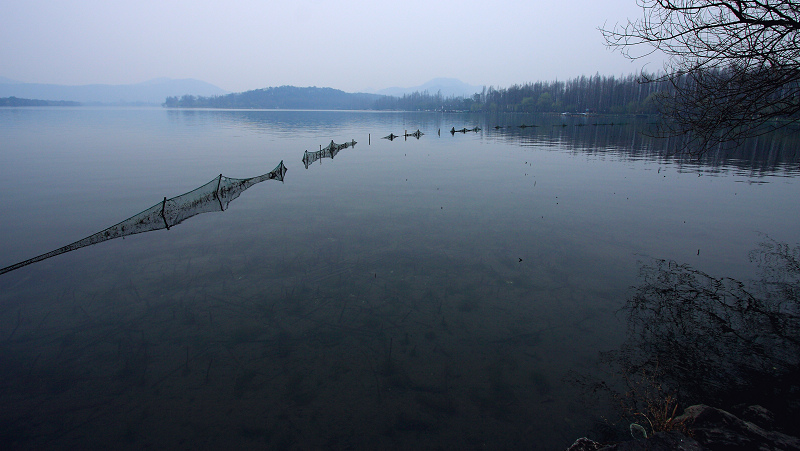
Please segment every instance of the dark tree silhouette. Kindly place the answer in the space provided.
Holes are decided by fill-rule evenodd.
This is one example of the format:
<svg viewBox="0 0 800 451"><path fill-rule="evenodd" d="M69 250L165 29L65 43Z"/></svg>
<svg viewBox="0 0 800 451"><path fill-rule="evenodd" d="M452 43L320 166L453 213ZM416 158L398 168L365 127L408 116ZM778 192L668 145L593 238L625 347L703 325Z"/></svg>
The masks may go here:
<svg viewBox="0 0 800 451"><path fill-rule="evenodd" d="M618 49L628 58L636 59L655 52L663 52L668 58L662 75L641 77L644 82L667 83L658 101L666 120L658 132L664 136L687 136L685 151L700 154L721 143L739 143L743 140L797 122L800 115L800 2L780 0L743 1L689 0L636 0L644 12L641 18L602 31L608 46Z"/></svg>

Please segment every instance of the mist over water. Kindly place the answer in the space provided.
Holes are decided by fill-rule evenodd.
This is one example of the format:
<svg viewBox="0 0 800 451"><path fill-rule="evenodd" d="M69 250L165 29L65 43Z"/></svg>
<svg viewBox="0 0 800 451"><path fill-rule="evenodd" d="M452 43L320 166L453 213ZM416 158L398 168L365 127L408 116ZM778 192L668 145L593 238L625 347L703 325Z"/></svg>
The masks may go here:
<svg viewBox="0 0 800 451"><path fill-rule="evenodd" d="M767 236L779 242L800 243L800 211L795 207L800 161L797 138L791 134L760 138L733 152L718 152L698 161L664 157L670 144L647 137L648 119L595 117L491 116L461 114L309 111L236 111L86 108L0 109L0 165L8 195L0 198L0 266L6 266L72 243L219 177L248 178L269 172L282 160L288 169L283 183L271 180L252 186L223 211L197 215L170 229L138 234L70 252L0 276L0 406L0 439L21 448L132 447L406 448L565 448L596 425L604 407L583 405L573 375L597 372L598 353L618 347L625 338L625 321L617 313L637 283L640 265L661 258L685 263L714 276L750 280L758 276L747 255ZM302 157L333 142L357 144L303 168ZM421 130L420 138L381 139ZM453 133L449 130L476 127L478 132Z"/></svg>

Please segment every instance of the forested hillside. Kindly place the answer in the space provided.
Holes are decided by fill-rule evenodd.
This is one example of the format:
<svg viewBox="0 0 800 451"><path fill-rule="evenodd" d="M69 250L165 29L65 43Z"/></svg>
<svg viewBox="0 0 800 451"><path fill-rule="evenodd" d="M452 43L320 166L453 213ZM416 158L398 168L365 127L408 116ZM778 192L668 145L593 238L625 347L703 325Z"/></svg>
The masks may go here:
<svg viewBox="0 0 800 451"><path fill-rule="evenodd" d="M361 109L371 109L380 95L359 93L353 94L331 88L281 86L254 90L238 93L208 97L187 95L180 97L168 97L163 106L170 107L193 108L224 108L303 109L340 109L344 110Z"/></svg>
<svg viewBox="0 0 800 451"><path fill-rule="evenodd" d="M537 82L503 88L490 87L471 97L443 97L441 93L417 92L400 97L358 93L353 94L330 88L281 86L219 96L204 97L198 96L169 97L163 105L167 107L199 108L334 109L417 110L476 111L499 112L584 112L624 114L657 113L654 97L660 88L656 83L641 84L634 74L619 78L598 75L589 77L583 76L565 81Z"/></svg>

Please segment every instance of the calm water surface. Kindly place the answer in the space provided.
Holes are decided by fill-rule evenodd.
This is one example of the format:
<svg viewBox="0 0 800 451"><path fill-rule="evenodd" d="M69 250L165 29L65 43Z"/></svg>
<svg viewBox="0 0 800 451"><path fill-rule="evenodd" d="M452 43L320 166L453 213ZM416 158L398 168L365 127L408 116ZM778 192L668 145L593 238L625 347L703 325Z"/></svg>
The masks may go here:
<svg viewBox="0 0 800 451"><path fill-rule="evenodd" d="M282 159L288 168L284 183L268 180L250 188L225 211L198 215L171 229L129 236L70 252L0 276L0 439L21 448L328 448L561 449L594 427L604 408L582 404L573 376L594 373L599 352L616 348L625 337L624 319L617 314L637 281L639 266L655 259L673 259L714 275L748 280L756 276L747 254L766 236L781 242L800 243L800 210L796 206L800 168L796 137L763 138L731 154L714 154L699 162L660 157L669 144L643 137L647 120L592 118L493 117L430 113L256 111L183 111L156 109L0 109L0 171L6 190L0 201L0 266L10 265L82 239L162 201L203 185L219 175L245 179L271 171ZM302 154L354 139L359 144L304 168ZM380 137L420 129L424 136L390 141ZM482 131L451 134L448 130L477 127Z"/></svg>

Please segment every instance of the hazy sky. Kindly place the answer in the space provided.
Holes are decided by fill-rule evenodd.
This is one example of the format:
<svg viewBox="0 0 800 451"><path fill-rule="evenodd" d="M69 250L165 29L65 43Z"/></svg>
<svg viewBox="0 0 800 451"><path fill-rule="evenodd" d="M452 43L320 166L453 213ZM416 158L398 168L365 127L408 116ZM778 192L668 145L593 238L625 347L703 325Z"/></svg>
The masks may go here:
<svg viewBox="0 0 800 451"><path fill-rule="evenodd" d="M26 82L68 84L132 84L159 77L202 79L232 92L282 85L331 87L351 92L397 86L415 86L437 77L455 77L469 84L502 87L540 80L564 79L585 74L621 75L639 71L643 62L632 62L605 48L599 28L642 15L634 0L470 0L452 1L426 0L304 0L238 1L104 0L96 1L0 0L0 76ZM654 63L647 67L658 70L661 64Z"/></svg>

